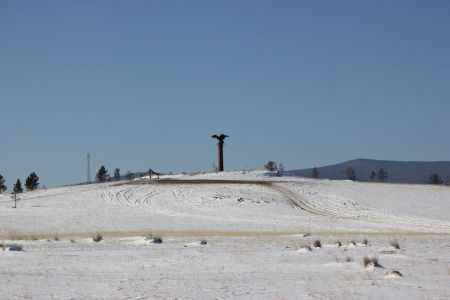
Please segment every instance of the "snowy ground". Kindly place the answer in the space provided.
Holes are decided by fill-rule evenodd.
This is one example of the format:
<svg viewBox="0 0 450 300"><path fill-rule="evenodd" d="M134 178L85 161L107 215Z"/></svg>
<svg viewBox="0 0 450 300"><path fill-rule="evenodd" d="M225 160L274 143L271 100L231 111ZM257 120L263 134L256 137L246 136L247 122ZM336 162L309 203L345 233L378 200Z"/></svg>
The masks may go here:
<svg viewBox="0 0 450 300"><path fill-rule="evenodd" d="M445 186L380 184L279 177L260 171L246 172L226 172L218 174L176 175L157 181L139 181L85 185L47 189L22 194L17 209L12 208L11 195L0 195L0 242L22 244L24 251L0 251L0 290L3 298L137 298L170 298L205 299L226 297L268 299L363 298L382 299L417 298L449 299L450 292L450 188ZM364 268L362 262L365 255L377 256L383 268ZM163 244L152 244L144 238L150 234L163 236ZM90 238L99 232L106 238L96 244ZM316 240L321 240L322 248L306 249ZM400 250L388 245L394 238L400 242ZM397 270L405 276L385 275L389 270ZM198 244L202 238L207 240L207 245ZM368 246L361 243L366 237L369 241Z"/></svg>

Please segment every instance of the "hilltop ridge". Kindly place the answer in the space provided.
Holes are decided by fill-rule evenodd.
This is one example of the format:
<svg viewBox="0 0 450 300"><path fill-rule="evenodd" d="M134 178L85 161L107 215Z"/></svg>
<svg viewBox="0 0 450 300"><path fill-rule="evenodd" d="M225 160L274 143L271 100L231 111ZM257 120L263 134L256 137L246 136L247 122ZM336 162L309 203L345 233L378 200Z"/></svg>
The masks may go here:
<svg viewBox="0 0 450 300"><path fill-rule="evenodd" d="M432 161L428 162L422 161L394 161L359 158L357 159L348 161L332 165L318 167L320 174L320 178L337 180L346 179L346 171L349 166L355 169L358 181L370 181L370 175L372 171L376 172L382 168L388 172L388 182L397 183L427 183L430 174L435 173L439 174L444 182L448 182L450 178L450 161ZM285 172L291 175L307 177L311 177L313 168L293 170Z"/></svg>

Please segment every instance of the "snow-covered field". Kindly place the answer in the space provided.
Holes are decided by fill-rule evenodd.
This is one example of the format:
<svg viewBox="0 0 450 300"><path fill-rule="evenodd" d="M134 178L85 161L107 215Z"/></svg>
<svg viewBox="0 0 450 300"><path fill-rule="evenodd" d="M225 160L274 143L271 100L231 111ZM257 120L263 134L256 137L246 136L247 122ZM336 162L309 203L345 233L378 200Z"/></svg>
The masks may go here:
<svg viewBox="0 0 450 300"><path fill-rule="evenodd" d="M154 181L142 180L54 188L24 193L15 210L9 195L0 195L0 239L4 244L19 243L25 251L0 251L0 289L2 299L17 298L170 298L207 299L228 297L246 299L361 298L382 299L423 298L450 299L450 188L445 186L381 184L307 179L286 176L280 177L261 171L166 176ZM381 267L363 267L363 256L377 256ZM162 235L163 244L152 244L145 236ZM96 244L91 238L100 232L105 238ZM394 238L400 242L400 250L388 245ZM317 240L321 240L322 247L307 249ZM399 271L403 276L387 273L393 270ZM207 240L207 245L200 245L201 238ZM368 238L368 246L362 242Z"/></svg>

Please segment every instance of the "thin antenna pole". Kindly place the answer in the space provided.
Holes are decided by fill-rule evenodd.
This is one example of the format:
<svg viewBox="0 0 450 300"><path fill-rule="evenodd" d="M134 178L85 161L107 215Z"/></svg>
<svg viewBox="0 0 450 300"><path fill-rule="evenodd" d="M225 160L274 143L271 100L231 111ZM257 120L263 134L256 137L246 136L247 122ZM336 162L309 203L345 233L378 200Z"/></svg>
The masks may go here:
<svg viewBox="0 0 450 300"><path fill-rule="evenodd" d="M87 156L87 183L91 183L90 170L90 153L88 153Z"/></svg>

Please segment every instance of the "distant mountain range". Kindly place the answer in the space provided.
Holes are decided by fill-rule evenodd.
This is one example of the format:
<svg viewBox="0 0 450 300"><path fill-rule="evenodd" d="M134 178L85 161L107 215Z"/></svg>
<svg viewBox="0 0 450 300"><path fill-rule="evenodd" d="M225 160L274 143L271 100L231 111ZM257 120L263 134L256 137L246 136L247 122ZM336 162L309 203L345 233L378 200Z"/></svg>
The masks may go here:
<svg viewBox="0 0 450 300"><path fill-rule="evenodd" d="M346 179L346 171L349 166L356 170L357 181L370 181L370 175L372 171L378 172L382 168L388 172L388 177L387 182L398 183L427 183L430 175L437 172L445 183L450 179L450 161L422 162L389 161L368 159L357 159L333 165L318 167L320 174L319 178L332 179ZM293 170L285 172L288 174L305 177L312 177L313 168L308 169Z"/></svg>

